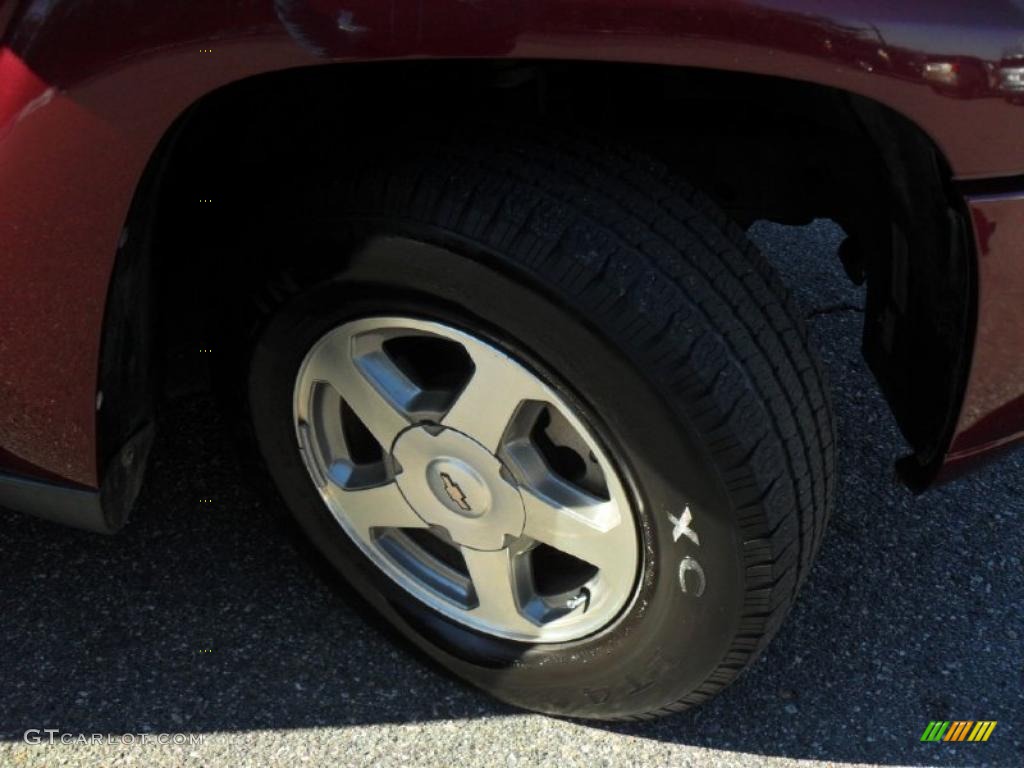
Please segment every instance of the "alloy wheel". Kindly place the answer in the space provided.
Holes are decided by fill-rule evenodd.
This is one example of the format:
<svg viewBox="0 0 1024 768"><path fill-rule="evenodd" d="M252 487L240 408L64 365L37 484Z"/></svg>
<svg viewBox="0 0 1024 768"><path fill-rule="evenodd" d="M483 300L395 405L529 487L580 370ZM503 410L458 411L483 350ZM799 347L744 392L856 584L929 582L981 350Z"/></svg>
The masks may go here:
<svg viewBox="0 0 1024 768"><path fill-rule="evenodd" d="M404 317L373 317L348 322L326 333L312 347L300 367L294 390L293 415L303 461L333 517L369 559L395 582L429 607L468 627L498 637L531 642L565 642L589 635L612 622L634 595L640 555L635 517L625 487L606 450L565 398L531 370L492 343L443 323Z"/></svg>

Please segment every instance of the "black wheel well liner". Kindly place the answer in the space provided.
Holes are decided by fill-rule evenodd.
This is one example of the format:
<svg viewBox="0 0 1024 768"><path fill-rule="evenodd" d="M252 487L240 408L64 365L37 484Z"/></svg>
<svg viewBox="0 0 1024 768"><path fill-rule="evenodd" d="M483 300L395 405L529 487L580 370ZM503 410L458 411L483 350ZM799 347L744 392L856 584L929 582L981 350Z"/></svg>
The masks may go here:
<svg viewBox="0 0 1024 768"><path fill-rule="evenodd" d="M834 218L849 235L843 260L854 274L867 277L864 353L913 451L900 465L909 484L923 488L936 473L951 439L966 383L976 314L975 255L966 210L943 155L923 131L892 110L870 100L820 85L757 75L662 66L588 62L442 60L331 65L263 74L223 87L197 101L170 128L151 159L135 195L110 284L103 334L99 387L109 405L98 413L99 466L106 468L133 434L150 422L161 399L210 385L211 361L231 361L229 295L247 290L280 264L247 251L245 244L294 219L304 171L330 163L342 169L353 139L379 135L382 148L423 122L475 121L482 126L520 121L553 125L635 145L674 167L745 226L760 218L798 225L816 218Z"/></svg>

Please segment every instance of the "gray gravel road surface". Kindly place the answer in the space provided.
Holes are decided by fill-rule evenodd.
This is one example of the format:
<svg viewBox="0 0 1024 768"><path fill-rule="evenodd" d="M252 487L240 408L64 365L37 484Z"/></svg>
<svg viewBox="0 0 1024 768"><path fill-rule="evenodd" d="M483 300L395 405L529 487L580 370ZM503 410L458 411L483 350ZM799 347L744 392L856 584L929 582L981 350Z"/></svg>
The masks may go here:
<svg viewBox="0 0 1024 768"><path fill-rule="evenodd" d="M612 726L555 720L509 709L427 667L357 612L299 556L275 505L246 487L221 422L208 398L194 397L167 412L137 514L123 534L107 539L0 512L0 764L12 766L280 766L313 765L644 766L843 765L1023 766L1024 762L1024 568L1024 456L1010 456L967 479L916 498L893 481L892 460L905 449L858 352L863 294L842 279L834 257L839 235L830 223L797 229L758 225L753 234L793 286L829 370L841 436L841 501L815 566L792 615L762 660L723 695L698 710L650 723ZM182 733L203 737L198 745L28 745L24 731L49 727L71 735ZM922 744L917 740L931 719L992 719L1000 722L986 744Z"/></svg>

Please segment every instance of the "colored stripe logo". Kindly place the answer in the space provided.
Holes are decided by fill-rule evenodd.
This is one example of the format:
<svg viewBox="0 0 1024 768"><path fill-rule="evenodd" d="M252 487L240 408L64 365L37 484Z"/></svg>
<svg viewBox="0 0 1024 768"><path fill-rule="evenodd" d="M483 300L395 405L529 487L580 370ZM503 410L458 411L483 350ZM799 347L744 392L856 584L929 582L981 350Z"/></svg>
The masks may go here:
<svg viewBox="0 0 1024 768"><path fill-rule="evenodd" d="M956 742L969 741L973 742L988 741L998 721L930 721L920 739L923 742L951 741Z"/></svg>

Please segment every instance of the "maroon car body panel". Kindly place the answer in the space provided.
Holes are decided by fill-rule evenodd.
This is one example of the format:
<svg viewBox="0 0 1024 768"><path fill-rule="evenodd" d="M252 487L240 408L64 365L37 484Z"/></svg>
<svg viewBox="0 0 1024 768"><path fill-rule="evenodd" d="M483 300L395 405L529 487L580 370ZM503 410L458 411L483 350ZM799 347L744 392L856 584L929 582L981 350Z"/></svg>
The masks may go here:
<svg viewBox="0 0 1024 768"><path fill-rule="evenodd" d="M973 361L958 425L942 471L942 479L949 479L1000 449L1024 439L1024 288L1024 184L1019 192L972 196L969 200L978 252L979 301Z"/></svg>
<svg viewBox="0 0 1024 768"><path fill-rule="evenodd" d="M908 117L937 143L958 180L1024 175L1024 99L1005 89L1006 68L1024 64L1024 5L1014 0L764 0L259 0L29 0L0 2L0 166L0 468L97 488L96 385L105 300L117 248L136 186L159 141L182 110L219 86L262 72L328 62L426 57L548 58L640 62L741 71L816 82L875 99ZM1024 436L1024 363L1018 353L1024 340L1024 270L1024 198L979 196L970 201L978 240L980 305L975 356L965 403L949 460L951 470L987 450Z"/></svg>

